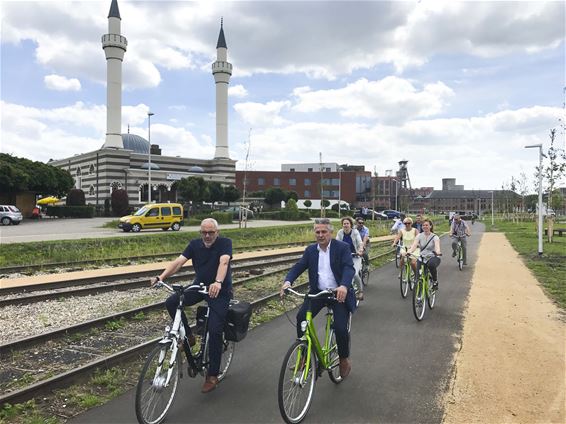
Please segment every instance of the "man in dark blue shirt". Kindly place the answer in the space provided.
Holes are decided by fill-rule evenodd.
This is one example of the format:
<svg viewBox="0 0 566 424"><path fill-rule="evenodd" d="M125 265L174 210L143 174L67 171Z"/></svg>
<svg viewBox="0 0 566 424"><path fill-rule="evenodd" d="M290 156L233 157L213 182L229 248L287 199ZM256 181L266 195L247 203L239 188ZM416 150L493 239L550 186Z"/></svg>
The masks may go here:
<svg viewBox="0 0 566 424"><path fill-rule="evenodd" d="M202 388L202 393L207 393L215 389L218 383L218 376L222 352L222 336L225 320L232 295L232 285L230 263L232 256L232 240L219 236L217 221L211 218L202 220L200 230L201 238L191 240L182 254L168 265L160 275L151 279L152 286L159 280L163 281L168 277L174 274L191 258L195 273L195 281L206 285L209 291L208 302L210 313L208 321L209 341L209 355L210 363L207 376ZM194 291L186 291L184 295L184 304L190 306L204 300L206 296ZM173 294L165 302L168 312L174 318L179 301L177 294ZM195 338L192 334L185 314L183 313L182 318L190 346L195 345Z"/></svg>

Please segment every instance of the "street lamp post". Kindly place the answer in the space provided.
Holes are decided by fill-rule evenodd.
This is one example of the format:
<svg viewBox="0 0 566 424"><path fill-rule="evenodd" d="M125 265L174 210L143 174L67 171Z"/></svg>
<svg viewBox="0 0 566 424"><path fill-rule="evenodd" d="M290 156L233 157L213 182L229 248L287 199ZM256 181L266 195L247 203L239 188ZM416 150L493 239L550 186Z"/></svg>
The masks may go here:
<svg viewBox="0 0 566 424"><path fill-rule="evenodd" d="M539 148L539 155L538 184L538 255L542 257L543 251L543 242L542 238L543 226L542 196L542 159L544 155L542 152L542 144L531 145L525 146L525 148Z"/></svg>
<svg viewBox="0 0 566 424"><path fill-rule="evenodd" d="M148 118L148 141L149 145L148 152L148 203L151 203L152 199L151 198L151 117L155 114L151 112L147 112Z"/></svg>
<svg viewBox="0 0 566 424"><path fill-rule="evenodd" d="M338 198L339 196L338 203L338 210L339 220L341 217L341 175L343 168L341 167L338 168L339 178L339 182L338 189L339 187L338 194Z"/></svg>
<svg viewBox="0 0 566 424"><path fill-rule="evenodd" d="M491 191L491 225L494 226L494 191Z"/></svg>

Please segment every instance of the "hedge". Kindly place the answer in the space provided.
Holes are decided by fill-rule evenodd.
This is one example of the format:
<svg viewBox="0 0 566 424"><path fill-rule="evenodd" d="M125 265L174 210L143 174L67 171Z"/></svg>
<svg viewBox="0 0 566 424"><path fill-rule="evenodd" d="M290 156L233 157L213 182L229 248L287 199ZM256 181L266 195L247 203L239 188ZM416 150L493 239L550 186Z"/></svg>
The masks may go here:
<svg viewBox="0 0 566 424"><path fill-rule="evenodd" d="M92 206L48 206L46 211L46 215L58 217L63 218L67 217L78 218L91 218L94 216L95 208Z"/></svg>
<svg viewBox="0 0 566 424"><path fill-rule="evenodd" d="M309 220L310 218L309 214L305 211L294 211L281 210L277 211L271 211L263 212L256 218L262 219L279 220L290 221Z"/></svg>
<svg viewBox="0 0 566 424"><path fill-rule="evenodd" d="M232 224L232 213L228 212L222 212L214 211L216 212L202 213L196 214L190 217L192 221L194 219L198 220L198 226L202 220L206 218L213 218L220 224Z"/></svg>

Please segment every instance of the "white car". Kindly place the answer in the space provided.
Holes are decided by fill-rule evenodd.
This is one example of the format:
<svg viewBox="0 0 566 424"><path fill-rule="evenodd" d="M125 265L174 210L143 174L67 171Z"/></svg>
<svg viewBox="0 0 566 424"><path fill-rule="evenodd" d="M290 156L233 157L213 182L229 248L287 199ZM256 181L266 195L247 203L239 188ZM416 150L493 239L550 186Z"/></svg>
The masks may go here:
<svg viewBox="0 0 566 424"><path fill-rule="evenodd" d="M3 225L11 225L9 224L17 225L23 220L23 216L19 209L15 206L11 205L0 205L0 223Z"/></svg>

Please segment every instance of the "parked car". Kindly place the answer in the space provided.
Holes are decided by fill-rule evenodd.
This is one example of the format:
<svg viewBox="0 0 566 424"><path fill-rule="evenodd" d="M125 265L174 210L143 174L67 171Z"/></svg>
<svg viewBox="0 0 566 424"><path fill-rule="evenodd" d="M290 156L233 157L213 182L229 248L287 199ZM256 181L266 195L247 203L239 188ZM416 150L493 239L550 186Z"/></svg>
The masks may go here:
<svg viewBox="0 0 566 424"><path fill-rule="evenodd" d="M372 209L368 209L367 219L369 220L373 219L378 220L384 220L388 219L386 215L380 212L375 211ZM361 214L361 209L357 209L353 216L354 218L363 217L362 212Z"/></svg>
<svg viewBox="0 0 566 424"><path fill-rule="evenodd" d="M0 223L3 225L11 225L9 224L17 225L23 220L23 216L19 209L15 206L11 205L0 205Z"/></svg>
<svg viewBox="0 0 566 424"><path fill-rule="evenodd" d="M232 206L222 210L222 212L227 212L232 213L232 217L234 220L238 220L240 216L240 207L242 210L242 214L247 214L247 219L253 219L254 217L254 212L250 209L244 207L236 206Z"/></svg>
<svg viewBox="0 0 566 424"><path fill-rule="evenodd" d="M382 213L387 216L387 219L391 219L400 218L400 212L395 210L383 210Z"/></svg>
<svg viewBox="0 0 566 424"><path fill-rule="evenodd" d="M174 231L178 231L183 223L183 208L181 204L175 203L159 203L155 204L148 204L144 206L132 215L121 217L118 225L125 233L130 231L137 232L143 229L161 228L165 231L170 228Z"/></svg>

